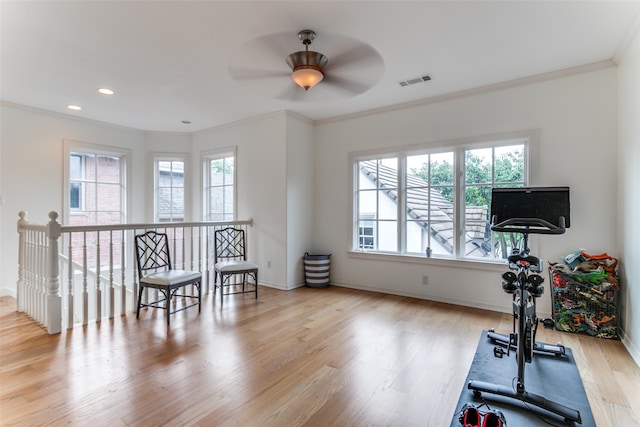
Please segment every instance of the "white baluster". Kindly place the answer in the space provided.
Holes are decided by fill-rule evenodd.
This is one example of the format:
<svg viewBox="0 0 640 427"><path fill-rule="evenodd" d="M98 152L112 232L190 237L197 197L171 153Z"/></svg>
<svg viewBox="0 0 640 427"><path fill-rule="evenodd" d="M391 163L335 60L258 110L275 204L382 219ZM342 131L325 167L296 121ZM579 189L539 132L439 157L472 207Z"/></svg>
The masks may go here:
<svg viewBox="0 0 640 427"><path fill-rule="evenodd" d="M100 235L100 231L96 231L96 251L95 292L95 299L96 297L95 306L96 310L95 319L98 322L100 322L102 318L102 300L101 277L101 254Z"/></svg>
<svg viewBox="0 0 640 427"><path fill-rule="evenodd" d="M83 290L82 297L83 311L82 322L83 326L88 324L88 295L87 266L87 246L86 241L87 233L86 230L83 234L83 253L82 276L83 274L82 282Z"/></svg>
<svg viewBox="0 0 640 427"><path fill-rule="evenodd" d="M69 233L68 237L69 241L68 252L68 293L67 297L68 299L68 304L67 311L68 321L67 328L72 328L74 324L75 320L74 313L74 280L73 257L73 234Z"/></svg>
<svg viewBox="0 0 640 427"><path fill-rule="evenodd" d="M24 267L25 259L25 231L23 228L28 224L26 211L20 211L17 229L19 234L18 253L18 271L17 290L16 294L17 298L17 308L19 312L25 312L25 303L24 299L25 285L24 279L25 273L25 265Z"/></svg>
<svg viewBox="0 0 640 427"><path fill-rule="evenodd" d="M47 324L48 307L47 299L48 294L47 269L47 251L46 242L47 238L45 234L41 233L37 233L37 256L36 260L37 272L37 285L38 295L37 299L38 305L38 315L37 320L46 327L50 326Z"/></svg>
<svg viewBox="0 0 640 427"><path fill-rule="evenodd" d="M109 317L110 319L114 317L114 288L113 283L114 277L113 273L114 269L113 260L113 230L110 230L109 235Z"/></svg>
<svg viewBox="0 0 640 427"><path fill-rule="evenodd" d="M49 334L61 333L61 298L59 290L60 285L59 280L59 258L58 240L61 234L61 226L57 221L58 213L52 210L49 214L50 220L47 226L47 233L49 241L48 250L48 277L47 296L48 318L47 322Z"/></svg>
<svg viewBox="0 0 640 427"><path fill-rule="evenodd" d="M121 269L121 314L122 316L126 315L126 272L125 264L126 257L125 244L125 240L126 231L122 229L121 234Z"/></svg>
<svg viewBox="0 0 640 427"><path fill-rule="evenodd" d="M32 278L33 271L32 254L32 231L28 229L25 233L25 260L24 258L25 273L24 277L25 283L25 295L24 306L25 310L29 315L33 316L34 312L33 298L34 298Z"/></svg>

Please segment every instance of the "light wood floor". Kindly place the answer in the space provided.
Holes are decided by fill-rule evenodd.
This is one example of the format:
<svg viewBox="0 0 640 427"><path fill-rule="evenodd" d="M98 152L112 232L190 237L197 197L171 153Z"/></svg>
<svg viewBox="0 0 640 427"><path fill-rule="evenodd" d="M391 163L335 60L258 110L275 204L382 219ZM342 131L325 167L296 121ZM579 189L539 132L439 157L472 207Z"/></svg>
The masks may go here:
<svg viewBox="0 0 640 427"><path fill-rule="evenodd" d="M199 316L195 308L173 315L170 331L163 320L164 312L142 311L140 321L132 315L49 336L24 315L15 312L15 299L7 297L0 298L0 419L2 425L153 426L161 425L244 426L449 426L482 330L492 328L508 333L512 317L492 312L388 295L331 287L323 289L300 288L289 292L263 288L257 302L252 295L228 296L223 307L211 295L206 298ZM598 427L640 425L640 370L619 342L541 329L538 339L552 343L560 341L573 350Z"/></svg>

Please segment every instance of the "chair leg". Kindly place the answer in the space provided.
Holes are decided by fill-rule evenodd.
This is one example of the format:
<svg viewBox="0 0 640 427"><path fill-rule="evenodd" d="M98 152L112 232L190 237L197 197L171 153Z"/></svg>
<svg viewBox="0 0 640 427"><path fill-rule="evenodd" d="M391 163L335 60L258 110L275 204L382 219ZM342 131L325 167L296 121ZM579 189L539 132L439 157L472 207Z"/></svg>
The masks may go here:
<svg viewBox="0 0 640 427"><path fill-rule="evenodd" d="M202 284L203 283L199 282L195 285L197 286L198 294L198 304L199 314L201 311L201 304L202 288Z"/></svg>
<svg viewBox="0 0 640 427"><path fill-rule="evenodd" d="M257 300L258 296L258 271L256 271L255 274L254 278L255 280L255 297Z"/></svg>
<svg viewBox="0 0 640 427"><path fill-rule="evenodd" d="M224 298L224 276L222 272L220 272L220 297L221 305L223 304Z"/></svg>
<svg viewBox="0 0 640 427"><path fill-rule="evenodd" d="M165 295L166 300L166 304L167 326L171 325L170 324L171 308L171 301L173 297L171 290L170 288Z"/></svg>
<svg viewBox="0 0 640 427"><path fill-rule="evenodd" d="M141 306L141 301L143 290L143 286L140 284L139 288L137 304L136 318L139 319L139 315Z"/></svg>

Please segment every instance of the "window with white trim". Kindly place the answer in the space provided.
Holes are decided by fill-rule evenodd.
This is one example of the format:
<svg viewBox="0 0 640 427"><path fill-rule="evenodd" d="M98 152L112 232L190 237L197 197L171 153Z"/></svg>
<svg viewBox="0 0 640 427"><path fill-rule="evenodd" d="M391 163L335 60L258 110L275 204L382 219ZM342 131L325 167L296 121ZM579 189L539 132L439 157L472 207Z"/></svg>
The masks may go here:
<svg viewBox="0 0 640 427"><path fill-rule="evenodd" d="M154 162L154 217L156 222L183 222L185 215L185 159L157 157Z"/></svg>
<svg viewBox="0 0 640 427"><path fill-rule="evenodd" d="M66 161L67 192L65 194L66 204L68 208L69 216L67 223L71 225L100 224L116 224L125 222L125 163L125 157L122 153L94 152L79 150L69 151Z"/></svg>
<svg viewBox="0 0 640 427"><path fill-rule="evenodd" d="M235 182L236 178L235 169L235 151L226 151L220 153L205 155L203 162L203 176L204 180L203 185L204 194L203 201L203 215L205 220L210 221L231 221L235 219L235 190L236 186Z"/></svg>
<svg viewBox="0 0 640 427"><path fill-rule="evenodd" d="M70 210L78 210L82 209L83 203L83 192L84 162L83 155L76 153L71 153L69 161L69 176L70 180L69 187L69 204Z"/></svg>
<svg viewBox="0 0 640 427"><path fill-rule="evenodd" d="M64 223L70 225L104 225L125 223L127 216L127 167L130 151L73 141L64 141ZM95 268L99 260L102 266L108 265L110 258L118 262L121 258L121 235L117 233L113 235L105 232L99 234L95 232L87 233L80 233L67 234L65 239L72 239L63 243L63 247L73 247L72 255L74 262L83 263L86 258L88 268Z"/></svg>
<svg viewBox="0 0 640 427"><path fill-rule="evenodd" d="M488 260L505 258L519 242L505 233L495 233L490 230L491 189L495 187L527 187L528 167L528 150L531 134L480 141L470 141L463 144L440 147L413 147L401 152L352 155L354 185L352 243L352 251L386 253L397 255L424 256L427 250L432 257L455 259Z"/></svg>

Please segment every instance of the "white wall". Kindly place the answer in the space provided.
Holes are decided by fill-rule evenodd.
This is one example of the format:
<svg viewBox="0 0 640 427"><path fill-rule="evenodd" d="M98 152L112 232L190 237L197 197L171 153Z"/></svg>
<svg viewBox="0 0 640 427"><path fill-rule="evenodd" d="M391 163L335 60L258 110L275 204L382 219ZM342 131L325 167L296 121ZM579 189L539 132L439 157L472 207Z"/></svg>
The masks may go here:
<svg viewBox="0 0 640 427"><path fill-rule="evenodd" d="M237 179L237 219L253 219L254 225L250 234L249 257L259 264L260 283L281 289L291 289L303 284L302 256L312 240L314 214L313 209L313 126L309 120L289 112L279 112L199 132L192 136L193 152L193 161L200 165L202 153L212 150L237 147L236 169ZM193 193L194 212L201 212L200 194Z"/></svg>
<svg viewBox="0 0 640 427"><path fill-rule="evenodd" d="M618 248L623 262L621 264L624 319L623 327L625 331L623 341L636 361L640 366L640 263L640 213L640 56L640 31L637 31L630 45L619 64L619 84L618 88L619 116L619 146L617 174L619 183L617 192L618 200L617 230L619 241Z"/></svg>
<svg viewBox="0 0 640 427"><path fill-rule="evenodd" d="M616 69L614 67L537 83L357 117L323 123L316 125L315 170L315 199L316 215L314 239L317 245L333 253L332 264L332 281L345 286L419 297L510 312L511 297L502 292L499 275L505 269L492 267L480 268L465 262L444 262L439 260L368 257L348 255L351 190L349 186L348 153L379 148L400 147L422 143L437 144L444 141L533 129L539 130L539 139L533 146L532 185L569 185L571 189L572 227L562 236L538 236L537 255L546 260L559 261L560 257L578 248L584 248L596 253L605 251L617 256L615 215L616 209L616 125L617 115L616 92ZM550 296L546 295L539 300L539 312L551 313ZM429 275L429 286L421 285L422 274Z"/></svg>
<svg viewBox="0 0 640 427"><path fill-rule="evenodd" d="M4 223L4 196L3 175L2 170L4 170L2 158L4 149L2 143L4 126L2 122L2 117L3 111L0 107L0 260L6 259L4 255L5 251L3 242L5 242L5 235L9 230L5 230ZM3 274L4 268L4 264L1 260L0 262L0 296L4 295L4 287L1 282L4 278ZM15 292L10 292L11 294L15 294Z"/></svg>
<svg viewBox="0 0 640 427"><path fill-rule="evenodd" d="M254 223L250 232L249 247L249 257L260 265L259 282L283 289L287 289L287 214L286 207L287 189L286 166L286 125L285 112L257 117L253 119L208 130L193 135L193 159L200 164L202 153L218 148L237 147L236 170L237 178L237 219L253 219ZM267 261L271 261L271 269L266 269ZM199 205L193 209L202 209Z"/></svg>
<svg viewBox="0 0 640 427"><path fill-rule="evenodd" d="M17 248L18 236L16 229L19 211L27 210L30 222L43 224L49 221L48 214L52 209L58 211L62 220L63 204L63 140L70 140L131 150L131 160L133 164L144 164L144 134L138 131L86 121L26 108L3 104L1 110L2 125L0 142L2 154L1 175L3 203L0 207L2 222L0 226L2 237L2 245L0 294L15 295L17 276ZM140 222L144 220L145 206L143 197L132 197L130 201L129 222ZM144 168L132 167L129 182L132 194L144 194Z"/></svg>
<svg viewBox="0 0 640 427"><path fill-rule="evenodd" d="M291 289L304 284L303 256L306 251L310 251L312 246L313 224L315 220L315 212L313 204L313 178L314 174L313 151L313 126L310 121L289 113L286 122L286 178L287 186L286 190L287 260L287 273L286 288ZM269 265L263 264L263 269Z"/></svg>

